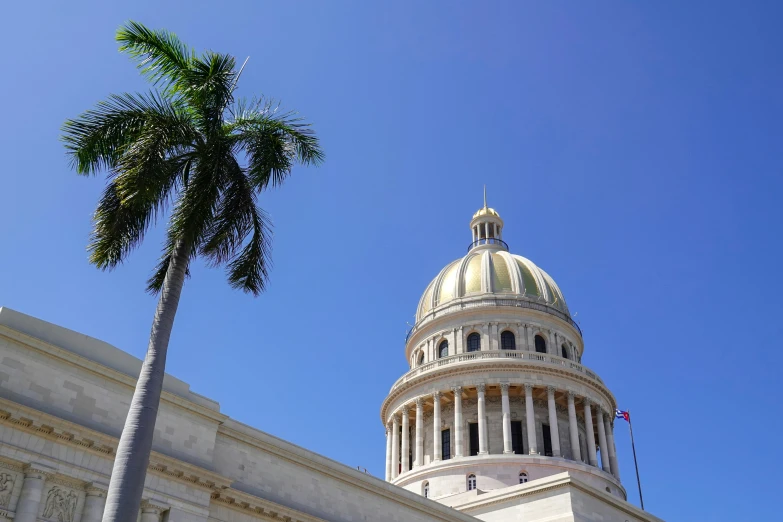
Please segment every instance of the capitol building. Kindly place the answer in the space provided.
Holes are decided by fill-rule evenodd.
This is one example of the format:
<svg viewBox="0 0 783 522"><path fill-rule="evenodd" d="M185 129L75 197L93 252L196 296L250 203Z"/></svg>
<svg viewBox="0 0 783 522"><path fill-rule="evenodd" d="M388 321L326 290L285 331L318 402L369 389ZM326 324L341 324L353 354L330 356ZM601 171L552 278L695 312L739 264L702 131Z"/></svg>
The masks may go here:
<svg viewBox="0 0 783 522"><path fill-rule="evenodd" d="M416 321L406 339L404 356L410 368L392 385L379 410L385 436L385 478L381 480L277 438L223 414L218 403L192 391L187 383L166 375L139 522L425 522L514 522L636 522L660 520L627 501L614 444L616 398L595 370L583 364L590 356L578 324L572 318L563 293L553 278L529 259L512 253L503 239L504 220L485 202L469 222L471 240L467 252L457 245L455 255L466 254L445 266L425 289L416 309ZM7 308L0 308L0 522L100 522L114 456L142 361L107 343Z"/></svg>

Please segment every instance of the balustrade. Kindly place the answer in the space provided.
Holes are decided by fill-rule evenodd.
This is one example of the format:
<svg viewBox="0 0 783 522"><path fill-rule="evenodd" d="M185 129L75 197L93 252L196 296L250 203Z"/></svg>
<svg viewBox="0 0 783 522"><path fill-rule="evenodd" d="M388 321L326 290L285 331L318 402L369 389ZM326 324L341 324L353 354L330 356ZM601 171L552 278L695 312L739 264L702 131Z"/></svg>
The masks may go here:
<svg viewBox="0 0 783 522"><path fill-rule="evenodd" d="M392 392L403 384L418 376L449 365L473 361L503 359L522 360L528 362L559 366L582 374L594 380L603 385L603 381L593 372L582 365L569 359L549 354L514 350L492 350L458 354L445 357L421 365L409 371L394 383L390 391Z"/></svg>

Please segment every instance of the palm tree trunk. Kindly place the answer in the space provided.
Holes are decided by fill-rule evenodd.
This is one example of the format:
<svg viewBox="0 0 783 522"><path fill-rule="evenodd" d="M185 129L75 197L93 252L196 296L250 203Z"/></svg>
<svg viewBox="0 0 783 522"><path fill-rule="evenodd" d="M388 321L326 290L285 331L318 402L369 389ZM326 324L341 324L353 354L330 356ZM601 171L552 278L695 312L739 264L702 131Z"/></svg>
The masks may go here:
<svg viewBox="0 0 783 522"><path fill-rule="evenodd" d="M148 348L122 433L113 467L103 518L103 522L137 522L152 445L155 425L162 389L168 345L186 274L192 246L180 242L175 246L160 295L152 326Z"/></svg>

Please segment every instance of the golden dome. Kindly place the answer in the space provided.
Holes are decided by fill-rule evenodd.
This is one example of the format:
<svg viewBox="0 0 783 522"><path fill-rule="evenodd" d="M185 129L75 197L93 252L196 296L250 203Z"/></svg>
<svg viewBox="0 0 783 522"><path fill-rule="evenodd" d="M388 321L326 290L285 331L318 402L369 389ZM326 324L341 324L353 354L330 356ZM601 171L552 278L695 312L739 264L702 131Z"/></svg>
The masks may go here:
<svg viewBox="0 0 783 522"><path fill-rule="evenodd" d="M478 217L489 215L496 217L500 217L498 213L492 208L484 207L480 209L473 215L473 219L474 219Z"/></svg>
<svg viewBox="0 0 783 522"><path fill-rule="evenodd" d="M556 283L548 274L528 259L502 250L479 248L471 251L464 257L449 263L427 287L420 301L416 315L417 323L431 311L453 301L476 296L507 297L513 299L522 298L549 306L569 315L568 308L563 295Z"/></svg>

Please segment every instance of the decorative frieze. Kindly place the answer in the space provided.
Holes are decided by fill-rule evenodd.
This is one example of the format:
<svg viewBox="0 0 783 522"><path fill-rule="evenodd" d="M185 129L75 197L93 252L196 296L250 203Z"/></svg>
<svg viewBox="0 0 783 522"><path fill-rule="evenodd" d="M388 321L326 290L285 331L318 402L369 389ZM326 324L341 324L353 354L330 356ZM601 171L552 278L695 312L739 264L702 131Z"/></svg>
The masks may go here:
<svg viewBox="0 0 783 522"><path fill-rule="evenodd" d="M55 485L47 491L42 517L46 519L56 520L58 522L74 522L74 518L78 501L78 494L72 490L64 488L58 485Z"/></svg>
<svg viewBox="0 0 783 522"><path fill-rule="evenodd" d="M5 508L9 507L10 502L15 482L18 475L5 472L0 472L0 507Z"/></svg>

